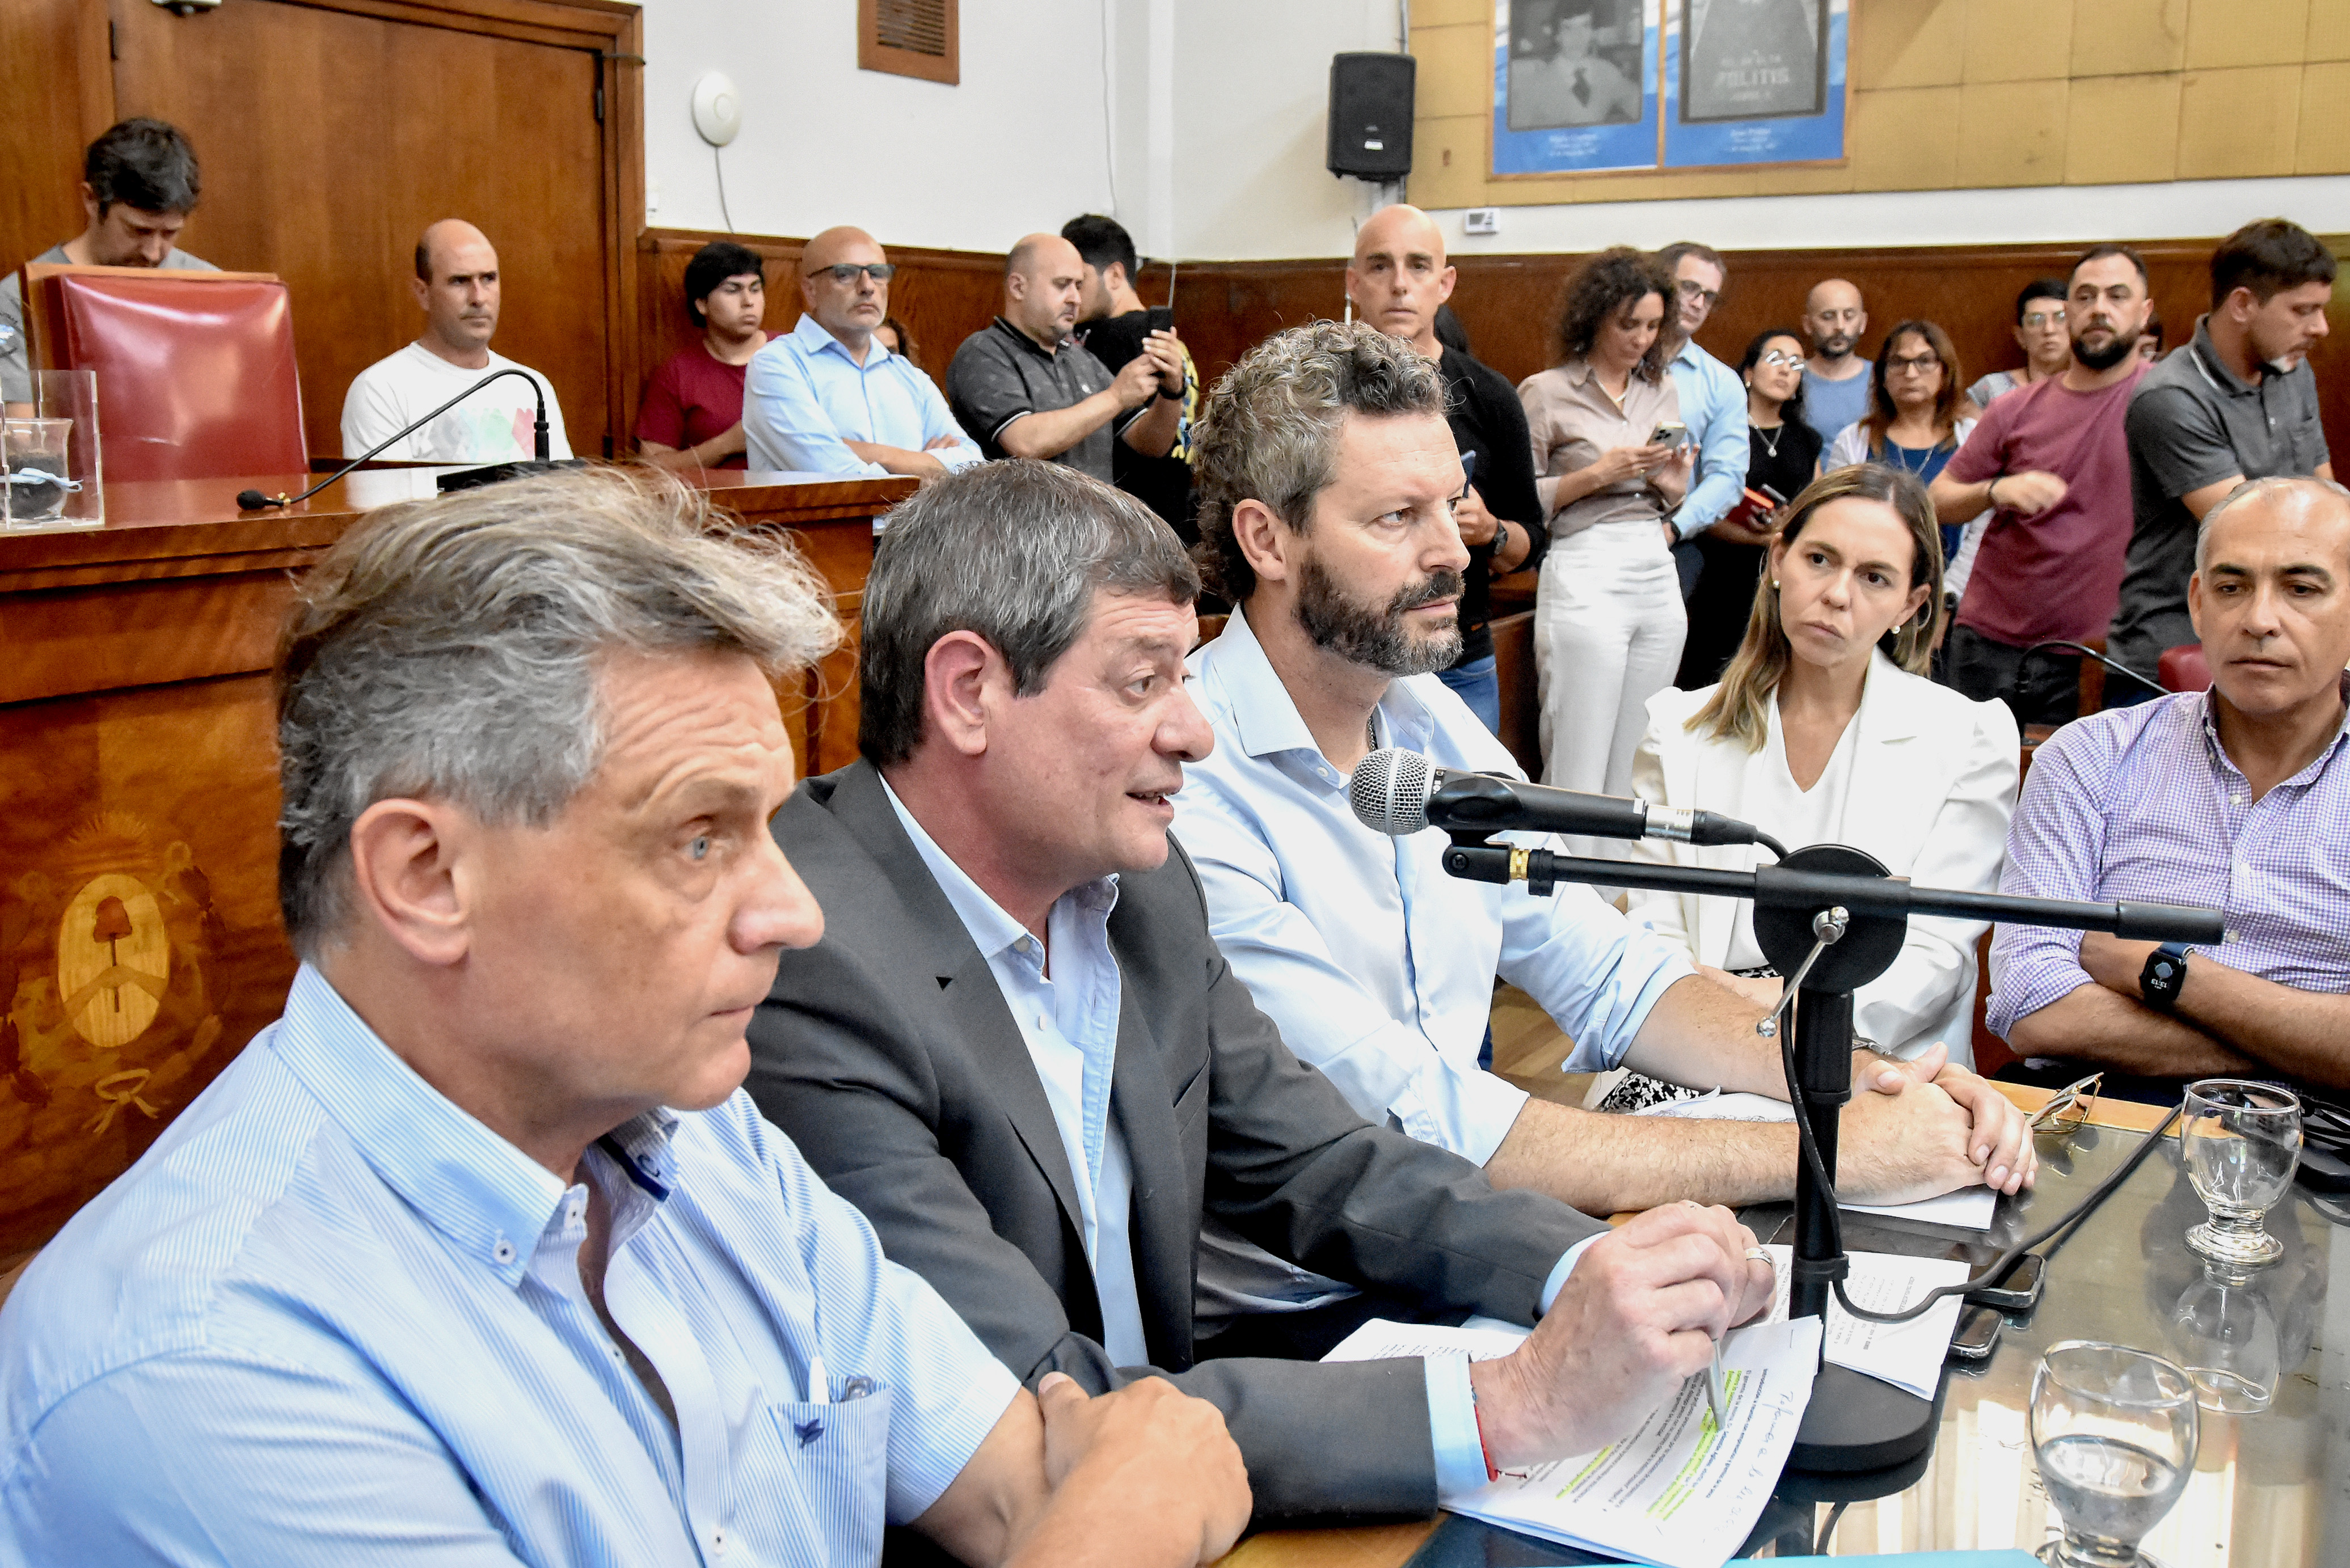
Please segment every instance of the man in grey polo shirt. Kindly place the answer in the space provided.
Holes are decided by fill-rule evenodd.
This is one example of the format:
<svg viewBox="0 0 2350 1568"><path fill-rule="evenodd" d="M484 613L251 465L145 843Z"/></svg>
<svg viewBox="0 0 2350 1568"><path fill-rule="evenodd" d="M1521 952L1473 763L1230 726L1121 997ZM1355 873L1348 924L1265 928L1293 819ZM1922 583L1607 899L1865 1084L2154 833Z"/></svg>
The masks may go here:
<svg viewBox="0 0 2350 1568"><path fill-rule="evenodd" d="M191 145L176 128L157 119L140 118L118 122L87 148L80 197L88 220L84 233L33 258L39 264L152 267L174 270L216 270L211 264L175 248L177 235L196 203L200 189L199 168ZM32 395L18 275L0 276L0 404L29 404Z"/></svg>
<svg viewBox="0 0 2350 1568"><path fill-rule="evenodd" d="M1177 434L1187 379L1180 348L1171 331L1148 334L1141 352L1113 375L1099 359L1069 338L1082 301L1085 265L1075 245L1057 235L1035 233L1019 241L1007 258L1003 314L960 346L947 371L946 389L951 412L988 458L1022 457L1058 462L1108 483L1113 483L1112 441L1119 439L1145 457L1167 456Z"/></svg>
<svg viewBox="0 0 2350 1568"><path fill-rule="evenodd" d="M2336 271L2336 260L2313 234L2288 221L2270 218L2248 224L2222 242L2211 260L2212 307L2197 324L2191 342L2147 373L2133 398L2126 421L2135 515L2116 612L2108 634L2108 653L2123 664L2152 676L2166 649L2197 641L2186 602L2199 521L2244 480L2275 476L2333 476L2308 351L2328 331L2325 313ZM2126 680L2108 688L2107 704L2147 699L2155 691Z"/></svg>

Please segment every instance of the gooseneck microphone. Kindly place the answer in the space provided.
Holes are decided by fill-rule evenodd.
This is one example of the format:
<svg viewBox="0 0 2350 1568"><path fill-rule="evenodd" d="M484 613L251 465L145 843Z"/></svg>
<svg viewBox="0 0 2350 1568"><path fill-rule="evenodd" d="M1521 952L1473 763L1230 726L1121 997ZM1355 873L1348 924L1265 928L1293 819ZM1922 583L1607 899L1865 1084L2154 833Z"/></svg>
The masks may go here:
<svg viewBox="0 0 2350 1568"><path fill-rule="evenodd" d="M497 379L510 376L522 376L531 384L536 402L534 431L535 462L545 465L550 462L550 436L545 388L537 376L515 365L494 371L342 466L298 494L270 496L254 488L240 492L235 502L242 512L292 505L307 500L374 458L395 442L422 428L442 414Z"/></svg>
<svg viewBox="0 0 2350 1568"><path fill-rule="evenodd" d="M1499 774L1435 768L1428 757L1409 750L1388 748L1370 753L1355 770L1348 793L1353 812L1364 825L1388 836L1407 836L1430 828L1481 834L1523 830L1627 840L1649 838L1706 846L1759 844L1783 857L1777 841L1748 824L1711 812L1656 805L1638 799L1590 794L1535 784Z"/></svg>

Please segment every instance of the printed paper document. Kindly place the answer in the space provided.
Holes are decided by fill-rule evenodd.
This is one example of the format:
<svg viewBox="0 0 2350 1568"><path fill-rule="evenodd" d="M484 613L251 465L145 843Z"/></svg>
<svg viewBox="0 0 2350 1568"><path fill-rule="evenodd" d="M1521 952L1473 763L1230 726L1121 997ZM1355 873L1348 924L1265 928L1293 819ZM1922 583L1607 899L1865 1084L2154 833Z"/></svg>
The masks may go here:
<svg viewBox="0 0 2350 1568"><path fill-rule="evenodd" d="M1880 1324L1852 1317L1831 1297L1824 1351L1825 1360L1880 1379L1929 1400L1933 1397L1963 1303L1961 1296L1945 1297L1916 1319L1898 1324ZM1966 1279L1970 1268L1964 1262L1850 1251L1846 1292L1857 1304L1876 1311L1897 1311L1914 1303L1931 1289ZM1768 1246L1778 1285L1770 1321L1785 1322L1789 1305L1792 1247Z"/></svg>
<svg viewBox="0 0 2350 1568"><path fill-rule="evenodd" d="M1629 1435L1602 1449L1505 1476L1451 1504L1456 1511L1499 1525L1583 1548L1671 1568L1718 1568L1744 1542L1783 1470L1811 1392L1819 1354L1819 1321L1752 1324L1726 1336L1722 1355L1729 1395L1727 1432L1711 1420L1702 1377L1692 1378ZM1373 1320L1339 1345L1326 1360L1355 1360L1466 1353L1472 1361L1507 1355L1525 1333L1501 1325L1456 1328Z"/></svg>

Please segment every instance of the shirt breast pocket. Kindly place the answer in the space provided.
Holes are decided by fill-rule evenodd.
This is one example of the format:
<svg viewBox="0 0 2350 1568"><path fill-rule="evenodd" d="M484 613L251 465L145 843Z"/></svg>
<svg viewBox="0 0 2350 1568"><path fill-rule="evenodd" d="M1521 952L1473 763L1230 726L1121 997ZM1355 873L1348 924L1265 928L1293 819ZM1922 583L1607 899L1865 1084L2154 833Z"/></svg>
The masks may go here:
<svg viewBox="0 0 2350 1568"><path fill-rule="evenodd" d="M888 1388L876 1388L870 1394L829 1403L783 1402L768 1407L785 1474L799 1488L801 1521L792 1521L786 1509L782 1527L788 1531L803 1524L823 1547L821 1557L833 1563L879 1563L888 1507L887 1471L893 1395Z"/></svg>

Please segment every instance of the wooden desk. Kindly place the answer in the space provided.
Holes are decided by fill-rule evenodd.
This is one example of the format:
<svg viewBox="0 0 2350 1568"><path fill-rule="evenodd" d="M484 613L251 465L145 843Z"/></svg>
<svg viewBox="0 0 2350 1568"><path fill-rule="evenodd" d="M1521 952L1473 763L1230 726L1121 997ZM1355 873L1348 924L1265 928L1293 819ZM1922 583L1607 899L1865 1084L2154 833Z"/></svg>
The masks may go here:
<svg viewBox="0 0 2350 1568"><path fill-rule="evenodd" d="M1266 1532L1245 1538L1222 1563L1221 1568L1400 1568L1435 1529L1438 1520L1432 1519L1378 1526ZM2093 1125L2142 1132L2153 1130L2168 1114L2163 1108L2105 1098L2097 1103L2091 1119ZM2046 1103L2054 1092L2034 1086L2000 1084L2001 1091L2027 1114Z"/></svg>
<svg viewBox="0 0 2350 1568"><path fill-rule="evenodd" d="M347 480L293 509L240 515L237 491L299 492L305 475L109 485L107 526L92 531L0 535L0 1269L39 1244L129 1163L280 1007L295 964L278 920L276 884L277 794L270 666L295 577L362 514ZM847 480L732 472L704 481L718 504L757 526L788 529L833 587L852 637L872 547L871 518L914 490L912 480ZM854 758L857 693L853 641L785 697L803 766L823 772Z"/></svg>

